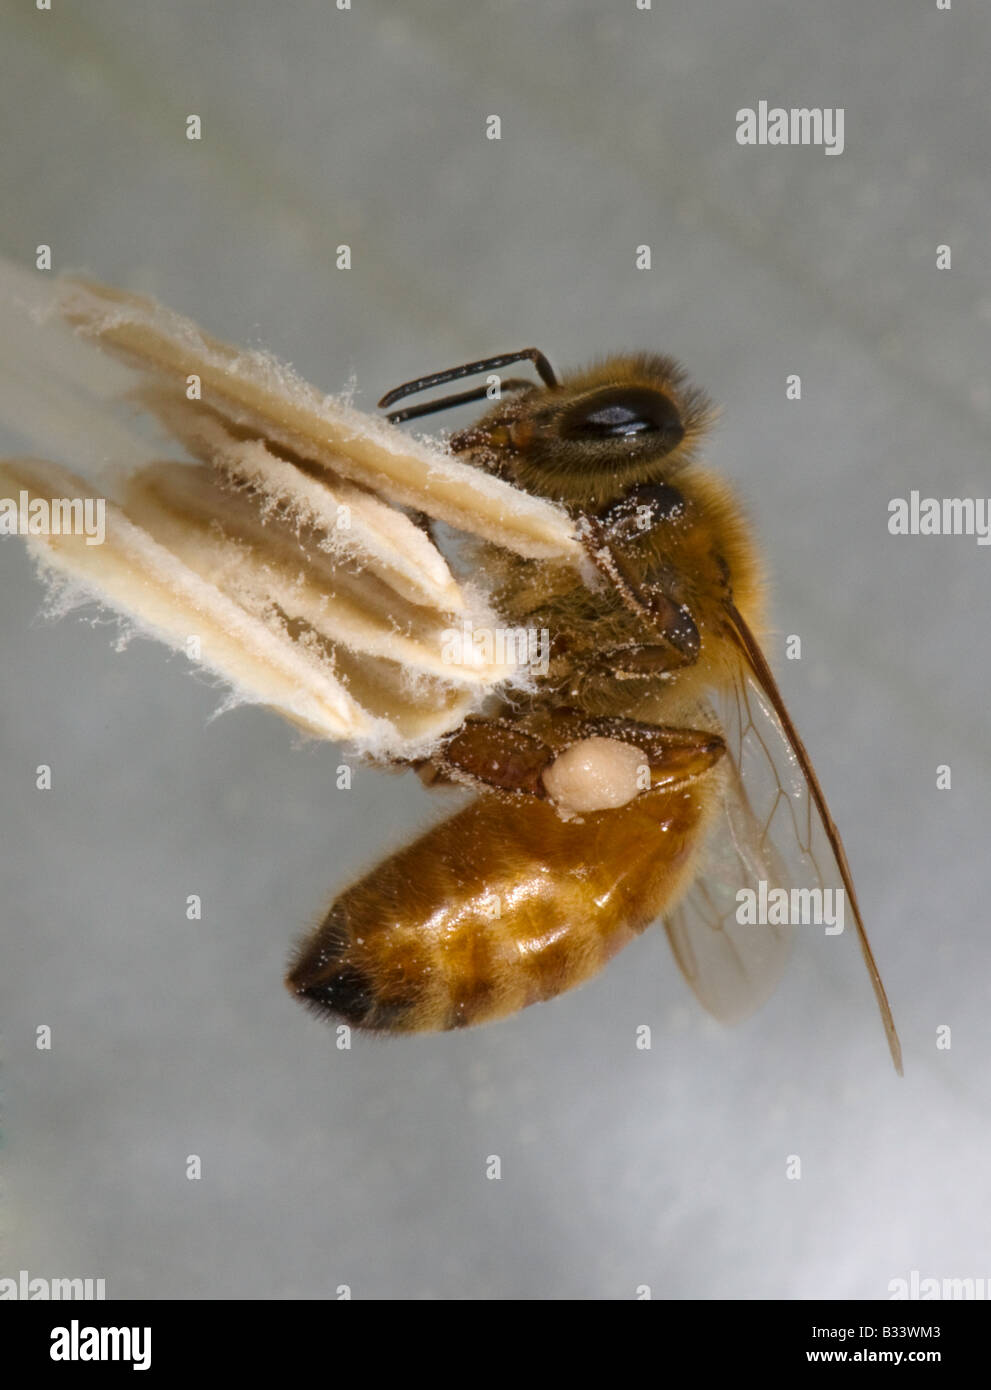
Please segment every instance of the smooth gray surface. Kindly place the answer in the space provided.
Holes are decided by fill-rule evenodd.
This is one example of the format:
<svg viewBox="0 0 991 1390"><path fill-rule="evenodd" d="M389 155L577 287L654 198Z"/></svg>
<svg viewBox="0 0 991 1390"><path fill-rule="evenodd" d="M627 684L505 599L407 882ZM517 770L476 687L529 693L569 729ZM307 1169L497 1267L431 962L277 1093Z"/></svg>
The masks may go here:
<svg viewBox="0 0 991 1390"><path fill-rule="evenodd" d="M724 1032L697 1010L658 931L636 943L587 989L478 1033L334 1048L332 1034L293 1003L279 985L288 945L334 891L439 810L415 781L361 770L350 793L334 790L338 750L302 743L273 716L244 709L210 723L218 698L178 660L143 642L115 655L111 629L35 622L42 595L18 541L0 541L0 744L6 1243L0 1272L104 1276L113 1296L330 1298L346 1282L358 1298L630 1298L643 1283L658 1297L885 1297L892 1278L991 1276L988 1193L988 649L990 549L969 538L895 539L886 534L887 501L914 488L940 495L989 495L991 273L987 8L885 0L697 0L690 6L591 3L305 3L97 0L47 13L2 0L0 251L28 263L38 242L52 243L57 266L154 293L222 338L267 346L328 390L356 377L361 404L414 373L535 342L563 365L627 346L673 352L725 408L709 457L743 489L776 577L776 630L804 637L800 664L770 652L842 828L906 1050L906 1080L894 1078L854 941L805 940L775 1000L744 1028ZM845 106L846 151L738 147L735 112L764 98L788 106ZM337 243L354 246L354 269L334 270ZM53 765L53 791L33 789L38 763ZM783 397L789 372L803 375L802 403ZM202 142L183 138L188 112L203 117ZM653 270L633 270L634 248L652 245ZM936 244L952 245L953 270L935 270ZM51 1054L33 1046L40 1023L55 1030ZM483 138L488 114L502 115L502 142ZM203 922L184 918L191 892L204 898ZM185 1180L188 1153L203 1156L202 1181ZM653 1026L653 1050L634 1048L639 1023ZM934 789L941 763L953 766L953 791ZM488 1154L502 1156L502 1181L485 1179ZM802 1156L802 1181L785 1180L790 1154ZM935 1049L941 1024L952 1026L953 1050Z"/></svg>

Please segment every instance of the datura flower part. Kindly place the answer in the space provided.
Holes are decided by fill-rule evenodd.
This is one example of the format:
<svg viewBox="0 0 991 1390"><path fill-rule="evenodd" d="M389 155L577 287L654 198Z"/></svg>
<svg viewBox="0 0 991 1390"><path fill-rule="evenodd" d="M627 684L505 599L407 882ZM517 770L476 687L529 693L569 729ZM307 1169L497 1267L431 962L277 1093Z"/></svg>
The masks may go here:
<svg viewBox="0 0 991 1390"><path fill-rule="evenodd" d="M580 562L581 550L564 509L528 494L309 386L267 354L231 348L149 299L77 280L49 281L5 264L0 271L6 326L0 345L0 415L30 446L62 460L23 456L0 460L0 493L16 502L20 532L59 590L95 598L231 684L231 699L267 704L308 732L383 756L411 756L453 730L499 686L528 679L515 654L452 636L494 629L497 621L479 579L458 576L433 540L426 517L528 557ZM103 537L31 522L32 513L48 515L54 499L104 508ZM135 406L165 428L176 456L160 460L136 417Z"/></svg>

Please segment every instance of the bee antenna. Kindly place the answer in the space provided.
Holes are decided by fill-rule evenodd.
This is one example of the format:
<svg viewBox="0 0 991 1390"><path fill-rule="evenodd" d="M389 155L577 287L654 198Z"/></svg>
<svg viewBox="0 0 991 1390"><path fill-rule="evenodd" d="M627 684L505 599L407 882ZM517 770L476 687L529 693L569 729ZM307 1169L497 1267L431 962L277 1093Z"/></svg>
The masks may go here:
<svg viewBox="0 0 991 1390"><path fill-rule="evenodd" d="M536 348L527 348L516 352L479 360L409 381L386 393L377 404L382 409L410 395L482 372L497 370L512 363L525 360L531 361L545 385L555 387L559 384L556 376L545 355ZM480 387L467 392L457 393L426 404L391 413L387 417L393 424L482 398L487 394L488 387ZM502 383L502 389L522 389L530 384L518 378Z"/></svg>

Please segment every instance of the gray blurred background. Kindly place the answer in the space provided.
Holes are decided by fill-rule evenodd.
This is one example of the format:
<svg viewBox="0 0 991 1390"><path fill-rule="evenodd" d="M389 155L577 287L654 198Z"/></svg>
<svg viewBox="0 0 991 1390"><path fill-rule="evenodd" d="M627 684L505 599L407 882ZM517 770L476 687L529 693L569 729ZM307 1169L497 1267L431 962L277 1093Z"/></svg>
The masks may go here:
<svg viewBox="0 0 991 1390"><path fill-rule="evenodd" d="M855 942L805 933L785 981L765 1011L732 1033L705 1018L677 973L662 931L647 934L586 989L477 1033L335 1047L333 1033L290 1000L280 981L290 943L349 879L445 810L415 780L359 769L350 792L335 789L339 750L300 740L274 716L245 708L211 722L219 697L178 659L144 641L116 654L113 628L38 619L43 595L19 541L0 540L0 794L6 1199L1 1273L105 1277L109 1296L333 1298L345 1283L356 1297L510 1299L671 1297L885 1297L892 1278L989 1276L988 696L991 551L971 538L891 538L887 502L916 488L940 496L990 495L991 190L989 186L991 13L901 0L653 0L449 3L309 0L93 0L40 13L28 1L2 0L0 252L31 265L37 243L51 243L56 266L154 294L223 339L267 347L329 391L356 381L359 405L414 374L535 342L565 368L612 349L647 348L676 354L725 409L708 455L745 495L775 577L773 661L843 832L906 1052L906 1079L895 1078ZM737 108L770 104L846 108L846 151L738 146ZM783 661L783 636L802 635L803 660ZM787 374L802 374L803 401L785 400ZM53 790L35 791L37 764L53 766ZM202 895L203 921L186 921L189 893ZM937 765L952 766L952 791L936 791ZM184 138L189 113L202 117L202 141ZM341 242L353 246L353 269L334 268ZM637 1025L653 1028L653 1050L636 1050ZM202 1157L202 1180L186 1180L186 1155ZM484 138L488 115L501 115L502 141ZM34 1047L39 1024L53 1028L51 1052ZM642 243L653 248L650 272L633 268ZM952 270L935 269L941 243L952 246ZM952 1050L936 1050L938 1026L952 1027ZM502 1180L486 1179L487 1156L501 1156ZM801 1181L786 1180L788 1155L802 1158Z"/></svg>

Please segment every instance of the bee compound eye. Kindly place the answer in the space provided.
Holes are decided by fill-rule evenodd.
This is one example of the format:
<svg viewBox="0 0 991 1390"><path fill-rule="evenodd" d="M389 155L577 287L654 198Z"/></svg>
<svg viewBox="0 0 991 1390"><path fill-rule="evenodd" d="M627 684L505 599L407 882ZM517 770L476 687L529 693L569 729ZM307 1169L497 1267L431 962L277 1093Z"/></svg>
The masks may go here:
<svg viewBox="0 0 991 1390"><path fill-rule="evenodd" d="M684 436L684 430L678 411L672 402L658 391L642 388L614 388L609 391L597 393L593 398L578 401L563 419L561 433L565 438L591 440L627 439L645 435L663 435L666 448L670 449Z"/></svg>
<svg viewBox="0 0 991 1390"><path fill-rule="evenodd" d="M648 432L657 429L656 423L628 406L616 403L589 413L582 422L585 431L591 434L614 436Z"/></svg>

